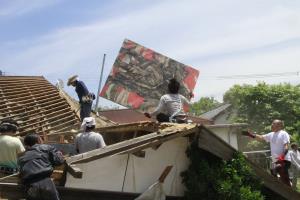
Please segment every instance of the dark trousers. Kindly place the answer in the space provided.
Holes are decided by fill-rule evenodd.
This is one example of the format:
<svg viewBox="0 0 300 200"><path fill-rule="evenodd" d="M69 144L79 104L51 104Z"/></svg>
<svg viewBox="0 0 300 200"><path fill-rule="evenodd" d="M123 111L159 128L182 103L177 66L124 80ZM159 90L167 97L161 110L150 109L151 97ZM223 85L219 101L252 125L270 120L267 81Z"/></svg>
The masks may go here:
<svg viewBox="0 0 300 200"><path fill-rule="evenodd" d="M163 113L159 113L156 117L157 121L160 122L170 122L170 116ZM178 117L175 116L172 122L177 123L186 123L186 120L183 120Z"/></svg>
<svg viewBox="0 0 300 200"><path fill-rule="evenodd" d="M26 200L60 200L58 193L54 184L52 180L48 177L43 179L27 185L25 185L26 195Z"/></svg>
<svg viewBox="0 0 300 200"><path fill-rule="evenodd" d="M92 106L92 103L80 103L80 118L82 122L85 117L90 117L91 110Z"/></svg>
<svg viewBox="0 0 300 200"><path fill-rule="evenodd" d="M275 169L273 170L275 171L271 171L271 174L276 177L277 177L277 172L280 176L280 181L289 186L291 186L291 183L289 177L288 169L290 168L291 164L291 162L286 160L283 161L285 162L279 162L277 161L276 163L277 165Z"/></svg>

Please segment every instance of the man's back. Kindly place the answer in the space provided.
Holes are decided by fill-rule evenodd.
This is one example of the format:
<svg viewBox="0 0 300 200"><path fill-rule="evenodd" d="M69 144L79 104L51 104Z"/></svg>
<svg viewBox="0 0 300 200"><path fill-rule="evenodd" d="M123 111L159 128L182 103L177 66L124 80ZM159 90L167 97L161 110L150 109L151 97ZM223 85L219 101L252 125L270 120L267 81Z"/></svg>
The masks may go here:
<svg viewBox="0 0 300 200"><path fill-rule="evenodd" d="M76 149L80 152L78 153L83 153L89 151L106 146L102 136L101 134L93 132L84 132L86 133L81 133L76 136L75 143Z"/></svg>
<svg viewBox="0 0 300 200"><path fill-rule="evenodd" d="M61 153L59 152L53 147L49 145L40 144L36 144L25 151L24 155L23 155L19 157L20 171L21 177L24 182L32 181L38 177L41 178L48 177L52 174L53 166L63 164L64 160L64 159Z"/></svg>
<svg viewBox="0 0 300 200"><path fill-rule="evenodd" d="M17 168L17 154L22 152L25 150L19 138L14 137L7 135L1 135L0 138L0 166L4 166L12 168Z"/></svg>

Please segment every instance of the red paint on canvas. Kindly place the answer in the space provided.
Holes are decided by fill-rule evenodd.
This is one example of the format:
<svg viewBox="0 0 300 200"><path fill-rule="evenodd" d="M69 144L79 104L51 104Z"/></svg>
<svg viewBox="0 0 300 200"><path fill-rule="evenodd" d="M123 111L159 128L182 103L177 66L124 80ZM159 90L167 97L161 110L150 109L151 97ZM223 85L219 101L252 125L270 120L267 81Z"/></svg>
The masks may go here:
<svg viewBox="0 0 300 200"><path fill-rule="evenodd" d="M135 109L140 107L142 104L143 102L144 104L144 98L140 96L136 93L134 92L130 92L128 96L128 104L129 104L133 107L131 108L135 108Z"/></svg>
<svg viewBox="0 0 300 200"><path fill-rule="evenodd" d="M191 92L193 90L196 84L197 79L199 75L199 71L187 66L186 66L185 70L187 71L187 75L184 79L184 82Z"/></svg>

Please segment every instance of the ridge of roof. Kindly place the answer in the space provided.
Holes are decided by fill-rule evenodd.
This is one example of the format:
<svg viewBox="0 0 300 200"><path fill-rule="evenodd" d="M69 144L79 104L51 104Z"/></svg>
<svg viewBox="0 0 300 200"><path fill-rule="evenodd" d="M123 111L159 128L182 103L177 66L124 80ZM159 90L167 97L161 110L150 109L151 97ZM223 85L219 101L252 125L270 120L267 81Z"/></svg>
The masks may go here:
<svg viewBox="0 0 300 200"><path fill-rule="evenodd" d="M228 108L232 105L231 104L225 103L222 104L211 110L200 115L200 117L204 117L204 118L212 120L214 119L222 113Z"/></svg>

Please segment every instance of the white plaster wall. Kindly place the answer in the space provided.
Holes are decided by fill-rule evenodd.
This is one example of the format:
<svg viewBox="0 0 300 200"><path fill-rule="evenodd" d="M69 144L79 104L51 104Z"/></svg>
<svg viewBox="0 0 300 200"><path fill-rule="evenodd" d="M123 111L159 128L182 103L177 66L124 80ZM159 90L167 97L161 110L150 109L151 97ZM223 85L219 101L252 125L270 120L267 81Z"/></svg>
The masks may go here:
<svg viewBox="0 0 300 200"><path fill-rule="evenodd" d="M210 130L216 134L216 135L229 144L234 148L238 150L238 142L237 135L236 131L233 130L236 130L228 127L212 127L214 128L209 128Z"/></svg>
<svg viewBox="0 0 300 200"><path fill-rule="evenodd" d="M188 138L180 137L162 144L157 150L150 148L146 149L146 154L145 158L140 158L133 155L129 156L127 171L123 192L133 192L142 193L151 185L156 182L166 166L173 165L173 168L167 177L164 184L164 188L167 195L183 196L184 191L184 187L181 181L180 173L188 168L189 162L188 158L186 156L185 152L188 145ZM116 191L122 191L122 187L123 183L128 155L117 155L104 158L84 164L77 164L77 166L83 170L83 179L75 179L68 173L66 187L72 187Z"/></svg>

